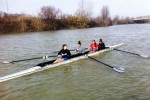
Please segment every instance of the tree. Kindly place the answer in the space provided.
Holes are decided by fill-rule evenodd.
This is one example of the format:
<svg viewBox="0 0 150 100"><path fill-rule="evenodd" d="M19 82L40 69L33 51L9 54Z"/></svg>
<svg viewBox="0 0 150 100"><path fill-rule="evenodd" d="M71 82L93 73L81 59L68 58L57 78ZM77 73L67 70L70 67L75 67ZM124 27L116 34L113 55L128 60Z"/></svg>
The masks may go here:
<svg viewBox="0 0 150 100"><path fill-rule="evenodd" d="M100 24L102 24L102 26L107 26L111 24L110 20L111 22L111 20L108 6L103 6L103 8L101 10L101 14L99 18L100 18Z"/></svg>
<svg viewBox="0 0 150 100"><path fill-rule="evenodd" d="M75 14L76 16L83 17L89 19L92 17L92 10L93 6L92 8L92 3L88 2L86 2L83 0L81 0L79 3L79 5L77 10Z"/></svg>
<svg viewBox="0 0 150 100"><path fill-rule="evenodd" d="M79 25L76 27L81 28L86 28L90 26L91 25L88 25L92 23L89 23L93 21L90 21L92 16L92 4L84 1L85 0L81 0L79 3L77 10L75 13L76 23L76 25Z"/></svg>
<svg viewBox="0 0 150 100"><path fill-rule="evenodd" d="M42 6L40 13L39 12L39 17L43 19L46 25L45 30L51 30L59 28L58 27L56 20L60 18L61 18L61 11L60 10L55 8L56 7L48 6L44 6L43 8Z"/></svg>
<svg viewBox="0 0 150 100"><path fill-rule="evenodd" d="M40 17L44 19L55 19L61 17L59 15L61 11L60 10L55 8L56 7L48 6L43 6L41 9L41 10L39 14Z"/></svg>
<svg viewBox="0 0 150 100"><path fill-rule="evenodd" d="M120 19L119 16L120 15L116 15L113 19L113 25L115 25L119 24Z"/></svg>

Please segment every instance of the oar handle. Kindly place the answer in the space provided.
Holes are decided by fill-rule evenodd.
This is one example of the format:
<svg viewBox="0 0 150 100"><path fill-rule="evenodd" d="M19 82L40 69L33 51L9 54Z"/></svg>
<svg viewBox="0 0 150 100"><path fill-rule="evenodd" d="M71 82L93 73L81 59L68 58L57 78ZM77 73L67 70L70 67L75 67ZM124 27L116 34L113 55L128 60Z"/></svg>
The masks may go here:
<svg viewBox="0 0 150 100"><path fill-rule="evenodd" d="M78 49L71 49L73 50L68 50L70 51L74 51ZM60 51L54 51L56 52L52 52L54 53L58 53ZM85 48L83 49L87 49L89 48Z"/></svg>
<svg viewBox="0 0 150 100"><path fill-rule="evenodd" d="M70 51L74 51L78 49L71 49L73 50L68 50Z"/></svg>
<svg viewBox="0 0 150 100"><path fill-rule="evenodd" d="M73 50L68 50L71 51L75 51L77 49L71 49ZM52 52L54 53L58 53L60 51L54 51L56 52Z"/></svg>

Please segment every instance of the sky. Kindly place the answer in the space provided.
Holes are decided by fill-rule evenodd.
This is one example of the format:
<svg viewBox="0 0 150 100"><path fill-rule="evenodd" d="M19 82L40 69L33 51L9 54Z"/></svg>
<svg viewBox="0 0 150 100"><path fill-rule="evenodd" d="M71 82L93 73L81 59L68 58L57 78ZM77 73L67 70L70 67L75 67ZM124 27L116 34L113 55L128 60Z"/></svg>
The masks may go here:
<svg viewBox="0 0 150 100"><path fill-rule="evenodd" d="M68 14L74 14L79 6L79 2L82 0L0 0L0 11L6 12L14 14L15 13L21 14L22 13L28 14L36 16L40 11L41 7L46 6L52 6L56 8L61 10L63 13ZM103 6L108 6L109 8L111 18L117 15L118 15L122 17L134 17L145 16L150 15L150 0L84 0L85 3L91 4L91 5L93 9L93 17L99 15L101 10ZM8 10L7 8L8 6Z"/></svg>

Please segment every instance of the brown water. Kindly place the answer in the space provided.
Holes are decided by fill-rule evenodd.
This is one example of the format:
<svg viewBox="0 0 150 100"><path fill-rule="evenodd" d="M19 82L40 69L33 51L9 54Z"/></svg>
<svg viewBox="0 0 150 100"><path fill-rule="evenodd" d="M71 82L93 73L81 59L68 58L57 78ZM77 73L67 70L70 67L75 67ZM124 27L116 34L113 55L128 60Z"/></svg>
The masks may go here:
<svg viewBox="0 0 150 100"><path fill-rule="evenodd" d="M81 60L64 65L53 68L26 76L11 80L6 82L0 83L0 100L58 100L150 100L150 59L142 58L142 57L124 53L116 51L106 52L107 53L100 54L94 57L95 58L109 64L110 65L115 66L124 67L126 71L122 74L117 73L110 68L106 66L89 59ZM69 44L69 49L73 49L77 47L77 41L80 40L85 47L89 47L89 45L94 38L97 42L101 38L103 39L106 45L113 45L121 43L125 43L125 45L119 48L119 49L150 56L150 24L137 24L133 25L124 25L107 27L72 30L65 30L45 32L26 33L18 34L0 35L0 62L7 60L13 60L44 56L49 52L57 51L61 49L61 45L65 43ZM8 75L9 74L32 67L39 63L44 62L41 58L40 60L36 60L20 62L13 64L0 64L0 76Z"/></svg>

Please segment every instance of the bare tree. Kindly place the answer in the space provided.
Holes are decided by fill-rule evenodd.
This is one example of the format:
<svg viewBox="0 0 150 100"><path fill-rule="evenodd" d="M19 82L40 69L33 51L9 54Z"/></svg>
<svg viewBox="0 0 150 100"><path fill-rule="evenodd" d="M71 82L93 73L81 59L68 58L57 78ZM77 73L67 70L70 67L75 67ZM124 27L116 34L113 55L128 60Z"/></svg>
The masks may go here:
<svg viewBox="0 0 150 100"><path fill-rule="evenodd" d="M115 25L119 24L120 19L119 16L120 15L116 15L113 19L113 25Z"/></svg>
<svg viewBox="0 0 150 100"><path fill-rule="evenodd" d="M108 6L103 6L103 8L101 10L101 16L100 17L102 21L103 26L107 26L111 23L109 22L110 20L110 14Z"/></svg>
<svg viewBox="0 0 150 100"><path fill-rule="evenodd" d="M40 12L39 15L41 18L46 19L55 19L61 17L59 16L61 12L60 10L55 8L56 7L49 6L45 6L43 7L42 7Z"/></svg>
<svg viewBox="0 0 150 100"><path fill-rule="evenodd" d="M83 0L81 0L79 3L79 5L77 10L75 14L77 15L75 16L83 17L89 19L92 17L92 12L93 8L92 3L88 2L86 2Z"/></svg>
<svg viewBox="0 0 150 100"><path fill-rule="evenodd" d="M57 23L57 19L60 19L62 14L60 10L55 8L56 7L49 6L45 6L43 7L42 7L40 12L39 15L45 22L46 24L46 26L44 30L53 30L57 29L58 25Z"/></svg>

